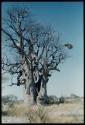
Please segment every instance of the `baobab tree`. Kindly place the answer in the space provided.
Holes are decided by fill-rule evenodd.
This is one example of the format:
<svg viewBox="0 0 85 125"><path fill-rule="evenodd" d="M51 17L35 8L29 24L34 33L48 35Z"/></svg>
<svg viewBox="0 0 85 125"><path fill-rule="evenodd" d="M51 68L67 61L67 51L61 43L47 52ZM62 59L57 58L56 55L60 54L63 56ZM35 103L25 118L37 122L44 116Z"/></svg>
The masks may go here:
<svg viewBox="0 0 85 125"><path fill-rule="evenodd" d="M47 85L49 78L51 75L51 71L54 70L60 71L60 69L58 67L59 64L68 57L65 51L65 48L71 49L72 47L73 46L69 43L64 44L61 42L60 35L54 31L53 30L51 27L52 26L45 26L40 23L38 23L33 19L29 10L30 9L19 8L15 8L17 9L11 9L7 11L5 17L2 17L2 35L6 36L4 37L6 38L2 39L2 43L3 45L3 40L7 40L5 42L7 50L5 50L5 57L2 53L2 69L7 71L12 74L12 75L17 74L17 83L11 83L11 86L14 85L20 86L23 85L25 90L26 95L30 95L28 96L27 97L29 102L29 100L30 96L33 103L37 103L37 100L41 99L41 96L44 100L45 103L47 96ZM9 51L9 54L6 52Z"/></svg>

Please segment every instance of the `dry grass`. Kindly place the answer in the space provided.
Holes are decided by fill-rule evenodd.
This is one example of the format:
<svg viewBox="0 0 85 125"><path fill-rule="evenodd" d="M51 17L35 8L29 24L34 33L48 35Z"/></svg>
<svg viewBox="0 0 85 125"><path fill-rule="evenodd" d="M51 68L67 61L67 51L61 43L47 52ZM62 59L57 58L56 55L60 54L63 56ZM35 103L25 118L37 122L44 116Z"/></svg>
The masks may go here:
<svg viewBox="0 0 85 125"><path fill-rule="evenodd" d="M7 118L8 116L19 117L26 118L28 121L28 123L83 123L84 121L84 115L83 108L84 104L83 106L83 101L79 100L80 101L74 101L74 104L73 102L71 103L66 103L58 105L54 104L56 105L46 106L38 106L40 105L36 106L38 105L32 106L27 106L23 103L19 104L15 104L14 107L9 107L7 110L7 114L8 112Z"/></svg>
<svg viewBox="0 0 85 125"><path fill-rule="evenodd" d="M28 112L27 114L28 120L29 118L30 123L48 123L50 121L50 117L49 119L48 114L46 110L43 106L40 106L36 108L38 109L33 111L29 114Z"/></svg>
<svg viewBox="0 0 85 125"><path fill-rule="evenodd" d="M47 109L49 116L52 116L50 118L53 123L83 123L84 121L84 110L83 112L84 106L82 101L80 101L75 103L72 102L71 104L69 103L60 104L59 106L57 105L48 106Z"/></svg>

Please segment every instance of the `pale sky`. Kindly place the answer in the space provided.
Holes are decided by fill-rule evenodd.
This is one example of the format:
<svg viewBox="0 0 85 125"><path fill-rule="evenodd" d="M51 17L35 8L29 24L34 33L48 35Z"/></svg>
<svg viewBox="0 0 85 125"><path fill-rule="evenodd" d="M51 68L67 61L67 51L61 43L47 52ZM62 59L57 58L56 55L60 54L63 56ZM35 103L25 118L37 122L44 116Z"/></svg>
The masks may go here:
<svg viewBox="0 0 85 125"><path fill-rule="evenodd" d="M26 7L30 9L37 20L42 23L47 24L51 24L54 28L57 31L62 34L62 40L65 42L72 42L72 43L74 47L70 52L69 55L70 53L71 58L69 58L63 63L59 65L60 70L61 70L60 72L54 71L54 72L47 85L48 91L48 95L65 96L67 96L71 94L72 93L74 93L80 96L83 96L84 90L84 77L83 55L83 33L84 35L83 30L83 2L3 2L2 5L2 14L9 8L13 6L22 6ZM10 87L4 86L6 87L2 89L2 95L12 94L16 95L20 98L21 98L23 94L22 91L22 87L18 87L14 86L15 87ZM9 79L8 82L6 82L8 85Z"/></svg>

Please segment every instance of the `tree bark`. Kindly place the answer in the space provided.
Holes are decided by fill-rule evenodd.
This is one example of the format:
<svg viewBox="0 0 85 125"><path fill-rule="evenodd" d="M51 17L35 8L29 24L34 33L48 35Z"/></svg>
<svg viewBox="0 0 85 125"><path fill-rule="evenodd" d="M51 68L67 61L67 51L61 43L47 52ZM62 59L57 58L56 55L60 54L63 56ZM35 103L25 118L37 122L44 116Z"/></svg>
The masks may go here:
<svg viewBox="0 0 85 125"><path fill-rule="evenodd" d="M24 100L25 104L30 105L40 103L42 104L46 102L47 94L47 84L44 85L44 86L41 84L40 92L38 92L40 93L36 92L35 86L34 88L33 83L31 86L31 79L28 79L26 82L26 89L24 85ZM41 98L43 98L42 102L38 100Z"/></svg>
<svg viewBox="0 0 85 125"><path fill-rule="evenodd" d="M34 83L33 82L32 73L28 66L25 64L24 63L23 70L24 68L23 77L24 78L26 79L26 82L23 86L24 94L24 100L25 104L30 105L38 103L37 102L37 95L35 89L33 85ZM25 77L25 75L26 75L26 76Z"/></svg>

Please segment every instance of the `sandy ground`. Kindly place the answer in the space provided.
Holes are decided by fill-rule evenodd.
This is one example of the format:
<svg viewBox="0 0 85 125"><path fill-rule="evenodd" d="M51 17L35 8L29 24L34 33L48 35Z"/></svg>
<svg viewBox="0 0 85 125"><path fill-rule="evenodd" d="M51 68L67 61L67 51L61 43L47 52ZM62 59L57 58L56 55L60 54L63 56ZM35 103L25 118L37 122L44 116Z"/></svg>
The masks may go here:
<svg viewBox="0 0 85 125"><path fill-rule="evenodd" d="M29 122L26 118L18 117L20 118L9 116L3 116L2 119L2 123L28 123Z"/></svg>

